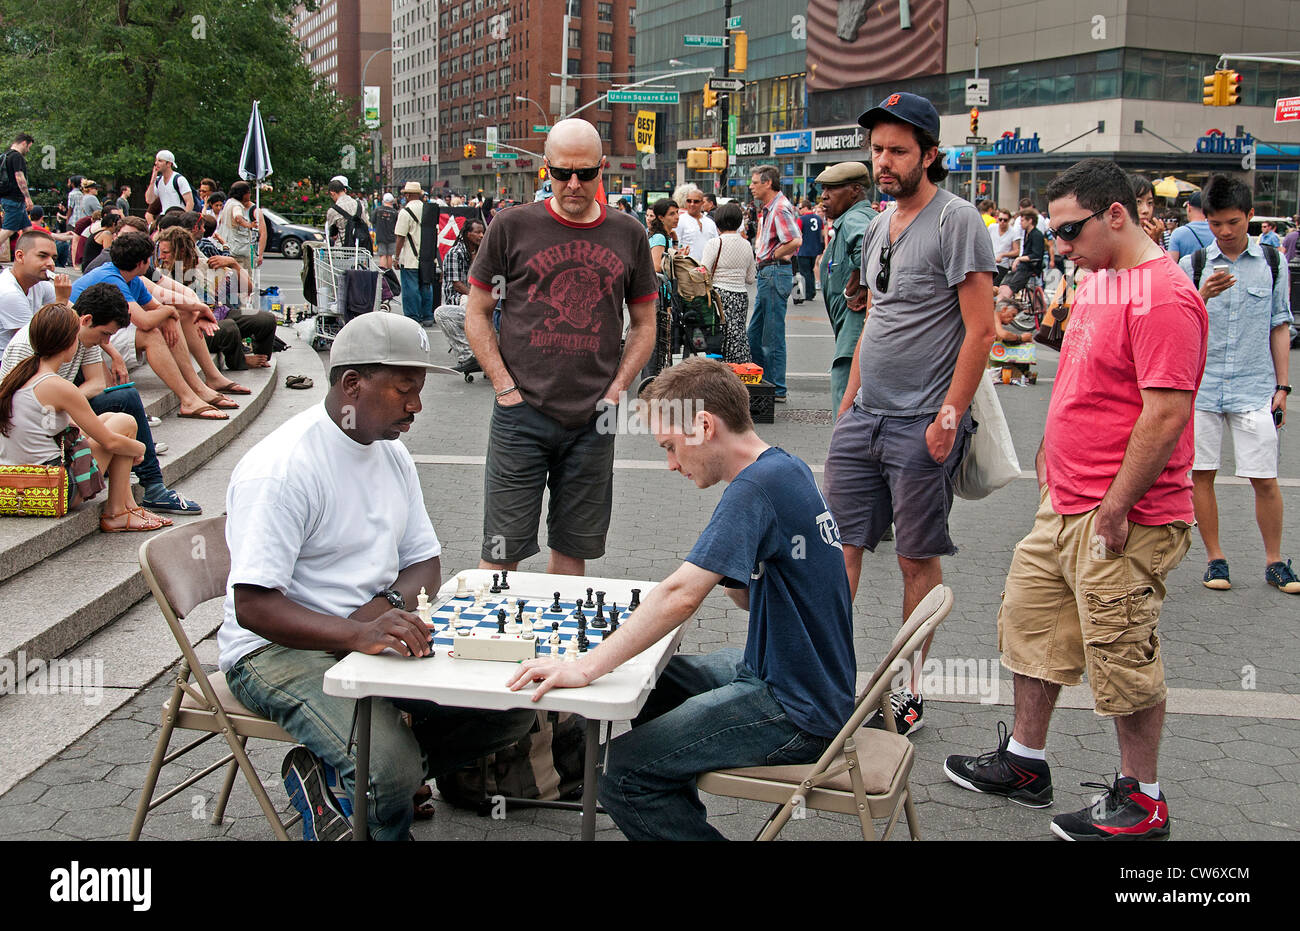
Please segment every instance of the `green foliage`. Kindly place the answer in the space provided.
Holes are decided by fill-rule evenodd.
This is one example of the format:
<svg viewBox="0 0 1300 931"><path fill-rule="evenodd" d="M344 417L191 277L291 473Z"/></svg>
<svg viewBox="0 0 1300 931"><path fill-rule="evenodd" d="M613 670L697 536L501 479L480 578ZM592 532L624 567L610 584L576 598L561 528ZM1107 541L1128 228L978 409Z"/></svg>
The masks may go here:
<svg viewBox="0 0 1300 931"><path fill-rule="evenodd" d="M200 177L214 177L223 188L237 180L238 160L253 100L259 98L277 187L307 178L322 185L339 170L339 150L347 144L362 148L360 132L347 106L330 88L316 86L289 26L293 0L0 0L0 85L15 91L0 96L0 132L8 138L23 130L37 139L27 161L35 187L62 191L66 177L81 173L111 187L128 182L139 193L150 174L155 151L171 148L184 175L196 186Z"/></svg>

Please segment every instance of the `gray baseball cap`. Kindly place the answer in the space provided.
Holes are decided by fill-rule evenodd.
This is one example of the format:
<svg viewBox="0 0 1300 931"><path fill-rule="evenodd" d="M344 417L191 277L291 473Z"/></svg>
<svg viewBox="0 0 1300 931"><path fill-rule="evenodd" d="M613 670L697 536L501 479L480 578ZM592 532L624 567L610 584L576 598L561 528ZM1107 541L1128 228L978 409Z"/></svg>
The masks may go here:
<svg viewBox="0 0 1300 931"><path fill-rule="evenodd" d="M330 368L368 364L380 364L398 367L416 367L435 372L454 375L460 374L452 368L431 363L429 339L423 327L414 320L403 315L376 311L364 314L347 323L338 333L333 343L330 356Z"/></svg>

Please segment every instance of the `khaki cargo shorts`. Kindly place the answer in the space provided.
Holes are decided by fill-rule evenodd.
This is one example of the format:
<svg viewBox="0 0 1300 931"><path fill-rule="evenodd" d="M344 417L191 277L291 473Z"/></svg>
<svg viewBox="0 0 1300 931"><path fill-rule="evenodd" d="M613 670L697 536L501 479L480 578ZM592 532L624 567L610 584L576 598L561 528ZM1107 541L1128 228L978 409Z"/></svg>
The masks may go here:
<svg viewBox="0 0 1300 931"><path fill-rule="evenodd" d="M1098 540L1093 542L1096 510L1076 515L1057 515L1044 488L1032 530L1015 548L998 617L998 640L1002 665L1013 672L1063 685L1078 685L1086 669L1098 715L1127 715L1160 704L1167 692L1156 627L1166 593L1165 578L1187 553L1191 541L1190 524L1180 521L1154 527L1131 523L1124 553L1115 555Z"/></svg>

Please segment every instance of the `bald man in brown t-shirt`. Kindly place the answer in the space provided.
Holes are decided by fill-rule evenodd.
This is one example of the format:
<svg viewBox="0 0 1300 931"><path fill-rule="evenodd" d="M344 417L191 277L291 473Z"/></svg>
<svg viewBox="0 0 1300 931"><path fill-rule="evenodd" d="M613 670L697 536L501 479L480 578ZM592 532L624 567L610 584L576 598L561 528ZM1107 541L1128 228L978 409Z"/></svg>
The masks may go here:
<svg viewBox="0 0 1300 931"><path fill-rule="evenodd" d="M496 390L486 463L484 533L480 567L510 569L539 551L537 536L543 491L550 487L548 572L581 576L587 560L603 556L612 503L613 433L599 426L603 402L618 403L650 356L655 338L656 279L644 229L635 219L607 208L598 195L604 160L599 133L583 119L557 122L546 141L545 160L556 193L549 199L504 210L493 219L471 267L465 331L472 350ZM492 316L501 299L500 339L493 333ZM632 321L620 355L625 303Z"/></svg>

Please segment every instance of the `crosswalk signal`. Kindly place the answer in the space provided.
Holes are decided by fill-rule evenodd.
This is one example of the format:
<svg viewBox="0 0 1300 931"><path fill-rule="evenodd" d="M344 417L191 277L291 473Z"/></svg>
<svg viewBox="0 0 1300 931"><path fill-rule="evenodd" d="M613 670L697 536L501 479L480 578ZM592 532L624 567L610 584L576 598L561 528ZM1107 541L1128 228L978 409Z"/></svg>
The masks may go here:
<svg viewBox="0 0 1300 931"><path fill-rule="evenodd" d="M717 108L717 92L706 86L703 91L703 107L706 111Z"/></svg>
<svg viewBox="0 0 1300 931"><path fill-rule="evenodd" d="M747 65L748 41L747 31L742 30L732 30L730 34L730 40L733 51L733 61L729 73L738 74L745 72Z"/></svg>
<svg viewBox="0 0 1300 931"><path fill-rule="evenodd" d="M970 110L970 136L978 136L978 124L980 113L977 107Z"/></svg>
<svg viewBox="0 0 1300 931"><path fill-rule="evenodd" d="M1224 81L1222 105L1226 106L1239 104L1242 94L1242 77L1238 72L1231 70L1224 72Z"/></svg>

